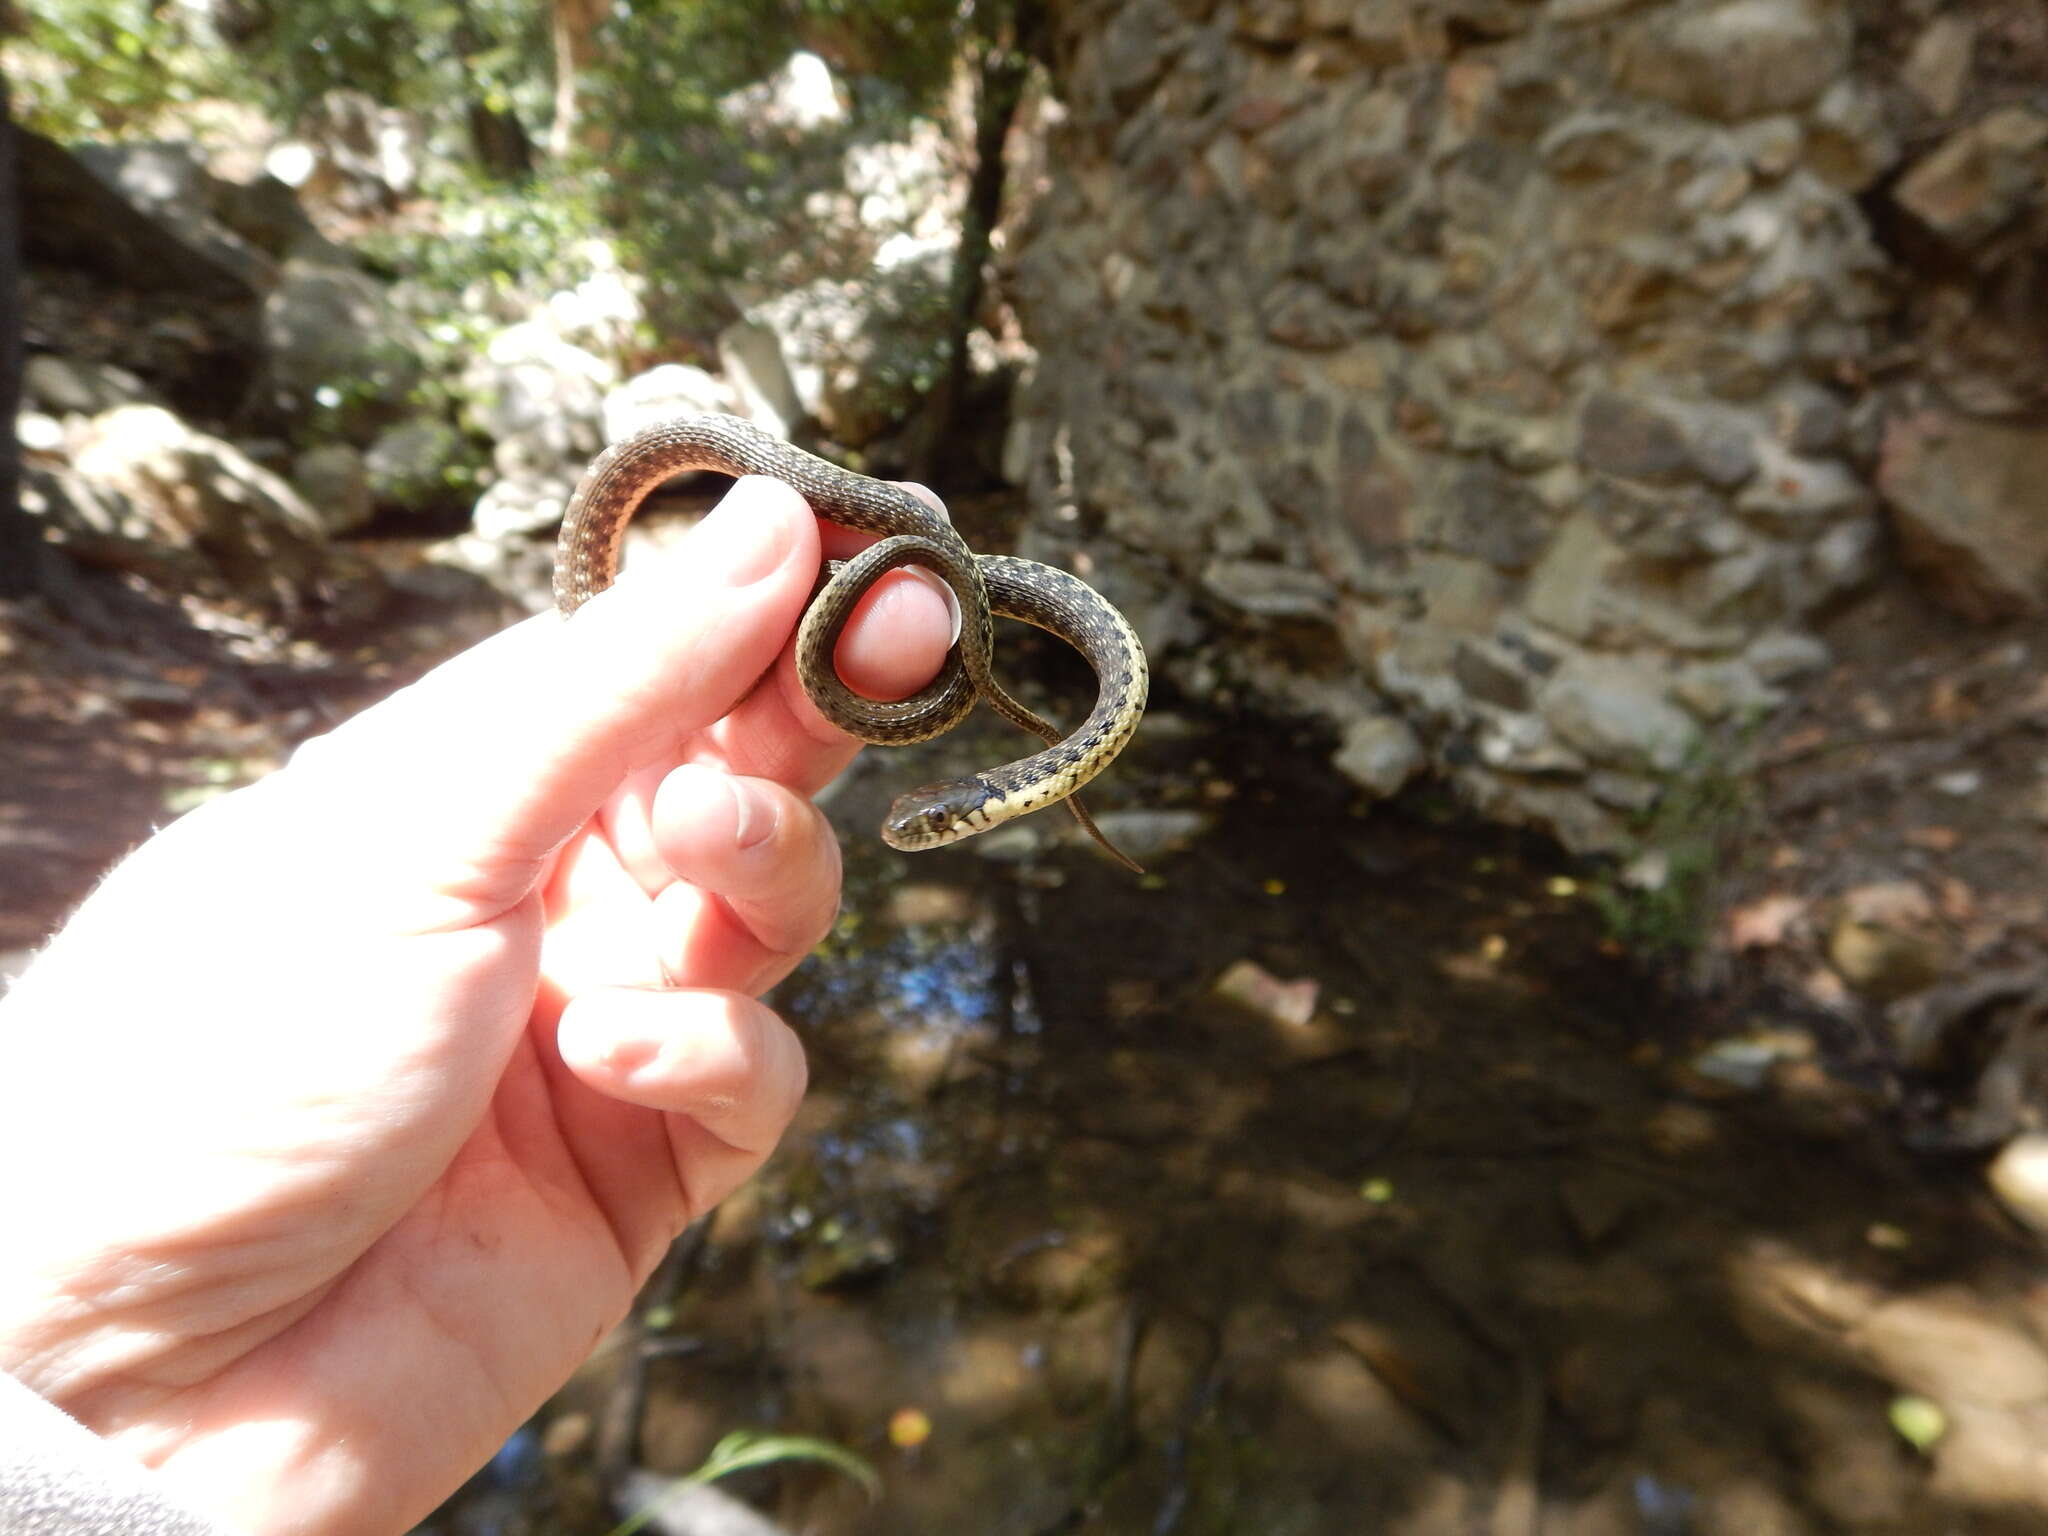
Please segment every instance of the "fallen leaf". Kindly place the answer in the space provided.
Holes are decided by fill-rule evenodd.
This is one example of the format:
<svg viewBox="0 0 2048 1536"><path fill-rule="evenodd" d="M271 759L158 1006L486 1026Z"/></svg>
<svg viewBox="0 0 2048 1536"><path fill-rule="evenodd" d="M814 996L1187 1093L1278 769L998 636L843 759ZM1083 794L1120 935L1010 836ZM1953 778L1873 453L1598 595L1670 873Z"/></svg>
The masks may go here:
<svg viewBox="0 0 2048 1536"><path fill-rule="evenodd" d="M1807 911L1809 904L1806 899L1786 893L1773 893L1733 910L1729 915L1728 932L1730 946L1738 952L1754 948L1769 948L1782 944L1789 926Z"/></svg>

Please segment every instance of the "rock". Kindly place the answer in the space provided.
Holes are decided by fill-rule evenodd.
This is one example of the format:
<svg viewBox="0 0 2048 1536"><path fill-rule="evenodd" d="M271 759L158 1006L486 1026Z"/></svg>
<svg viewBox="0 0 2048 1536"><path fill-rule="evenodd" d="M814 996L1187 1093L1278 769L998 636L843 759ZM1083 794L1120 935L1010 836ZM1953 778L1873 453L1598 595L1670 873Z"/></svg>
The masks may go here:
<svg viewBox="0 0 2048 1536"><path fill-rule="evenodd" d="M2030 1131L2008 1141L1985 1169L1985 1178L1995 1196L2011 1215L2037 1234L2048 1238L2048 1132Z"/></svg>
<svg viewBox="0 0 2048 1536"><path fill-rule="evenodd" d="M1920 887L1904 880L1856 887L1843 895L1825 944L1829 962L1851 988L1876 1001L1890 1002L1927 989L1941 979L1950 961L1949 948L1930 899Z"/></svg>
<svg viewBox="0 0 2048 1536"><path fill-rule="evenodd" d="M1575 639L1589 639L1596 626L1600 599L1608 586L1611 571L1622 558L1620 549L1608 540L1595 517L1583 512L1569 520L1531 576L1524 601L1530 618Z"/></svg>
<svg viewBox="0 0 2048 1536"><path fill-rule="evenodd" d="M372 423L404 401L420 372L411 334L375 280L359 270L296 259L286 261L277 284L264 301L263 328L275 404L293 413L310 413L317 407L335 410L347 406Z"/></svg>
<svg viewBox="0 0 2048 1536"><path fill-rule="evenodd" d="M1848 10L1838 0L1722 0L1643 18L1620 48L1620 78L1627 88L1702 116L1729 122L1799 108L1817 97L1846 69L1853 34Z"/></svg>
<svg viewBox="0 0 2048 1536"><path fill-rule="evenodd" d="M303 137L278 141L265 157L265 171L309 199L358 216L388 209L416 186L423 158L426 131L420 117L403 109L382 105L363 91L328 90L299 115Z"/></svg>
<svg viewBox="0 0 2048 1536"><path fill-rule="evenodd" d="M292 465L291 480L330 536L350 532L367 524L372 519L373 509L369 478L362 453L343 442L316 446L298 455Z"/></svg>
<svg viewBox="0 0 2048 1536"><path fill-rule="evenodd" d="M166 405L162 398L136 375L115 365L39 352L26 359L22 383L24 402L55 414L93 416L125 404Z"/></svg>
<svg viewBox="0 0 2048 1536"><path fill-rule="evenodd" d="M743 319L727 327L717 339L721 368L739 402L740 413L772 435L788 439L794 436L809 414L798 392L778 336L771 327Z"/></svg>
<svg viewBox="0 0 2048 1536"><path fill-rule="evenodd" d="M1753 718L1772 711L1784 702L1784 692L1765 683L1751 662L1733 658L1692 664L1680 669L1673 681L1673 692L1685 705L1706 720Z"/></svg>
<svg viewBox="0 0 2048 1536"><path fill-rule="evenodd" d="M2044 177L2048 177L2048 116L2023 106L2000 107L1956 131L1906 171L1892 192L1896 202L1953 245L1973 247L2010 224L2023 208L2041 206Z"/></svg>
<svg viewBox="0 0 2048 1536"><path fill-rule="evenodd" d="M555 474L506 475L489 486L475 504L471 524L478 537L494 542L520 539L552 529L560 523L580 476L565 471Z"/></svg>
<svg viewBox="0 0 2048 1536"><path fill-rule="evenodd" d="M437 417L420 417L386 429L377 435L363 457L370 495L376 504L414 507L443 498L449 490L448 471L462 459L464 445L459 432Z"/></svg>
<svg viewBox="0 0 2048 1536"><path fill-rule="evenodd" d="M1784 683L1820 670L1830 663L1832 656L1826 644L1814 636L1792 632L1776 632L1760 636L1745 650L1745 659L1768 684Z"/></svg>
<svg viewBox="0 0 2048 1536"><path fill-rule="evenodd" d="M1643 667L1617 658L1583 655L1570 658L1538 689L1537 710L1560 737L1600 761L1625 766L1643 765L1663 774L1676 771L1684 762L1698 734L1691 717L1667 700L1665 686Z"/></svg>
<svg viewBox="0 0 2048 1536"><path fill-rule="evenodd" d="M711 1484L695 1484L636 1468L625 1473L619 1481L613 1513L622 1519L637 1518L641 1511L651 1511L644 1528L654 1536L791 1536L789 1528L762 1514L734 1496Z"/></svg>
<svg viewBox="0 0 2048 1536"><path fill-rule="evenodd" d="M166 551L204 569L239 597L287 610L307 599L325 568L323 521L292 487L226 443L193 430L169 412L154 406L123 406L92 419L74 455L72 469L78 479L97 493L92 510L111 519L106 524L72 529Z"/></svg>
<svg viewBox="0 0 2048 1536"><path fill-rule="evenodd" d="M241 306L255 303L257 293L244 270L189 242L159 220L141 211L72 153L29 129L19 128L17 138L23 252L32 261L95 274L116 284L142 292L187 294Z"/></svg>
<svg viewBox="0 0 2048 1536"><path fill-rule="evenodd" d="M1425 538L1454 553L1469 556L1504 570L1520 570L1532 564L1549 542L1552 521L1547 506L1523 479L1483 463L1466 466L1455 475L1438 501L1441 511L1426 531Z"/></svg>
<svg viewBox="0 0 2048 1536"><path fill-rule="evenodd" d="M1214 560L1202 572L1202 587L1213 596L1239 610L1262 617L1330 621L1335 615L1336 592L1327 579L1316 573L1299 570L1270 561Z"/></svg>
<svg viewBox="0 0 2048 1536"><path fill-rule="evenodd" d="M1612 393L1598 393L1590 398L1581 412L1579 458L1586 466L1624 478L1666 485L1693 473L1693 454L1680 423L1638 400Z"/></svg>
<svg viewBox="0 0 2048 1536"><path fill-rule="evenodd" d="M1935 115L1945 117L1954 113L1962 103L1976 40L1976 24L1970 17L1951 13L1934 16L1921 31L1900 71L1900 80Z"/></svg>
<svg viewBox="0 0 2048 1536"><path fill-rule="evenodd" d="M1215 817L1206 811L1182 809L1128 808L1094 814L1097 827L1110 842L1136 861L1149 862L1190 847L1213 828Z"/></svg>
<svg viewBox="0 0 2048 1536"><path fill-rule="evenodd" d="M1892 513L1900 556L1936 600L1968 620L1983 624L2041 611L2048 603L2048 524L2035 511L2040 487L2048 482L2048 430L1994 424L1932 411L1893 420L1885 434L1877 484Z"/></svg>
<svg viewBox="0 0 2048 1536"><path fill-rule="evenodd" d="M1793 454L1772 438L1757 443L1758 466L1756 475L1736 498L1736 507L1746 515L1785 532L1811 531L1816 524L1867 511L1872 501L1867 486L1841 462L1828 459L1804 459Z"/></svg>
<svg viewBox="0 0 2048 1536"><path fill-rule="evenodd" d="M772 76L722 97L717 105L722 116L752 132L779 130L792 135L811 133L846 121L849 110L827 61L815 54L801 49L791 54Z"/></svg>
<svg viewBox="0 0 2048 1536"><path fill-rule="evenodd" d="M1394 716L1377 716L1349 724L1331 763L1340 773L1382 799L1393 797L1426 766L1426 754L1411 726Z"/></svg>
<svg viewBox="0 0 2048 1536"><path fill-rule="evenodd" d="M2003 1317L1994 1306L1959 1288L1944 1288L1895 1297L1876 1308L1850 1335L1852 1347L1897 1386L1924 1394L1953 1408L1967 1403L2030 1409L2048 1397L2048 1352L2018 1324Z"/></svg>
<svg viewBox="0 0 2048 1536"><path fill-rule="evenodd" d="M26 452L57 455L63 450L67 436L64 424L55 417L31 410L25 410L18 413L15 420L15 437L20 449Z"/></svg>
<svg viewBox="0 0 2048 1536"><path fill-rule="evenodd" d="M276 266L266 254L211 216L210 177L194 145L179 143L133 141L113 144L87 144L77 148L78 157L132 205L175 232L187 244L239 278L253 291L265 291L276 282Z"/></svg>
<svg viewBox="0 0 2048 1536"><path fill-rule="evenodd" d="M543 322L528 320L499 331L461 376L467 417L477 431L494 442L493 457L501 475L535 481L551 479L572 465L578 469L603 446L600 423L605 395L617 382L615 370L605 360L567 341Z"/></svg>
<svg viewBox="0 0 2048 1536"><path fill-rule="evenodd" d="M678 364L664 364L633 377L605 396L602 408L603 431L606 443L618 443L643 428L688 415L733 412L737 403L723 383L702 369Z"/></svg>
<svg viewBox="0 0 2048 1536"><path fill-rule="evenodd" d="M1831 87L1814 110L1806 146L1807 164L1824 179L1844 191L1860 194L1898 163L1901 148L1887 121L1884 100L1878 90L1854 78L1842 78Z"/></svg>
<svg viewBox="0 0 2048 1536"><path fill-rule="evenodd" d="M1615 846L1701 726L1774 707L1786 680L1827 660L1801 626L1887 558L1868 481L1882 401L1910 398L1940 354L2011 375L2019 413L2029 272L2015 240L2002 276L1951 270L1945 291L1985 312L1965 343L1911 352L1923 284L1903 298L1861 200L1889 197L1900 136L1925 124L1879 83L1916 22L1879 29L1853 58L1849 0L1454 0L1437 5L1319 0L1140 0L1071 15L1062 84L1068 108L1037 213L1001 256L1036 363L1021 385L1005 466L1054 544L1132 552L1151 589L1181 593L1157 674L1197 694L1220 685L1219 647L1231 646L1233 685L1269 709L1320 715L1355 736L1351 776L1387 793L1430 761L1484 814L1553 828L1576 847ZM1302 652L1327 618L1339 644L1316 652L1318 687L1349 691L1352 711L1330 711L1301 684ZM1613 668L1614 700L1568 659L1584 649ZM1528 664L1507 637L1525 637L1550 671Z"/></svg>
<svg viewBox="0 0 2048 1536"><path fill-rule="evenodd" d="M952 239L916 241L901 237L883 245L868 276L858 283L820 279L754 307L747 318L773 332L806 415L816 418L837 442L856 448L868 445L914 412L918 397L913 380L937 358L947 329L945 305L952 265Z"/></svg>
<svg viewBox="0 0 2048 1536"><path fill-rule="evenodd" d="M1293 1029L1303 1028L1314 1017L1321 986L1312 977L1283 982L1252 960L1242 958L1229 966L1210 987L1211 995L1231 1003L1264 1020Z"/></svg>

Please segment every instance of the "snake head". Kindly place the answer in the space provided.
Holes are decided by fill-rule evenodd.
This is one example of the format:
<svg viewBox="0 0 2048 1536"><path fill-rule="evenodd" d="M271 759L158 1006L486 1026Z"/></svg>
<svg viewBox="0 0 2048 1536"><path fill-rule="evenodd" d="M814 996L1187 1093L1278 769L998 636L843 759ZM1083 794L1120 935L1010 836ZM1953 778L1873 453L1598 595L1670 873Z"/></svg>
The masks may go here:
<svg viewBox="0 0 2048 1536"><path fill-rule="evenodd" d="M940 781L907 791L892 802L881 833L887 845L903 851L923 850L954 842L992 825L987 815L988 802L995 796L990 786L976 777Z"/></svg>

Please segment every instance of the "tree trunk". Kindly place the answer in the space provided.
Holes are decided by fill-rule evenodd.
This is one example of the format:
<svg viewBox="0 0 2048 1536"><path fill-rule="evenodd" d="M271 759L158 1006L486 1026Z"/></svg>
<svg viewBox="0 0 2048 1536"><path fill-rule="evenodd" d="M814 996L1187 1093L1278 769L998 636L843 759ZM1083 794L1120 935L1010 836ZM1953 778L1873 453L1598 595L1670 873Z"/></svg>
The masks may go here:
<svg viewBox="0 0 2048 1536"><path fill-rule="evenodd" d="M558 160L567 156L576 145L579 122L578 79L584 69L592 62L596 54L595 33L611 12L612 0L553 0L551 21L555 71L554 117L549 136L549 152Z"/></svg>
<svg viewBox="0 0 2048 1536"><path fill-rule="evenodd" d="M36 588L43 550L40 520L30 517L20 504L20 457L15 422L20 402L23 357L21 283L20 199L16 171L16 138L4 76L0 78L0 598L25 596Z"/></svg>
<svg viewBox="0 0 2048 1536"><path fill-rule="evenodd" d="M975 158L962 219L960 240L951 276L948 306L949 330L944 371L926 402L912 465L913 475L927 481L934 477L952 432L969 376L968 340L980 308L992 236L1000 216L1006 175L1004 148L1028 78L1028 58L1021 50L998 40L985 44L979 60L976 99Z"/></svg>
<svg viewBox="0 0 2048 1536"><path fill-rule="evenodd" d="M474 95L464 105L464 119L473 157L487 176L500 182L523 183L530 179L533 170L532 143L522 123L514 113L492 109L481 95ZM457 51L466 57L481 53L488 45L466 0L458 0L453 38Z"/></svg>

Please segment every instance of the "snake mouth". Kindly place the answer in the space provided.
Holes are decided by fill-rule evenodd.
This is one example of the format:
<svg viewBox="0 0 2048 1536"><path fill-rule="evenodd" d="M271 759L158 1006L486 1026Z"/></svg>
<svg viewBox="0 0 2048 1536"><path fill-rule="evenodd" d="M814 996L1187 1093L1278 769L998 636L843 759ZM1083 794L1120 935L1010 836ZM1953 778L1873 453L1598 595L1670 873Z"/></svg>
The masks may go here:
<svg viewBox="0 0 2048 1536"><path fill-rule="evenodd" d="M884 842L901 851L915 851L947 845L991 826L990 803L1000 799L986 782L976 777L938 781L909 790L893 800L881 830Z"/></svg>

